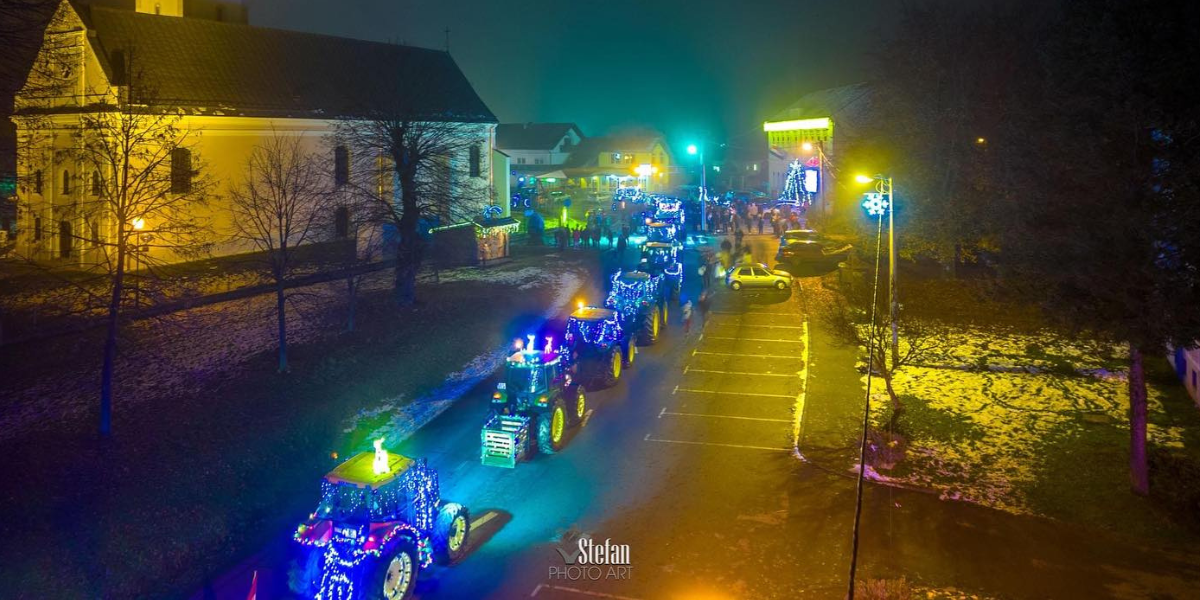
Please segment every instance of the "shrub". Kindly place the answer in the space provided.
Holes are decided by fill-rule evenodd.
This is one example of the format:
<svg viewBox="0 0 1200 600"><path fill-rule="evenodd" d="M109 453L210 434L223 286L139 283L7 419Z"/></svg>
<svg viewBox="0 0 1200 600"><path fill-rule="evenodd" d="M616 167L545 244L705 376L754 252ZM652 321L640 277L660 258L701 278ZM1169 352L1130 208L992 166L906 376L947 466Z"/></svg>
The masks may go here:
<svg viewBox="0 0 1200 600"><path fill-rule="evenodd" d="M862 582L856 592L855 596L864 600L913 600L914 596L911 586L903 576L899 579L891 580L875 579Z"/></svg>
<svg viewBox="0 0 1200 600"><path fill-rule="evenodd" d="M867 444L865 458L867 464L876 470L889 470L904 459L908 441L898 433L871 428L868 432Z"/></svg>

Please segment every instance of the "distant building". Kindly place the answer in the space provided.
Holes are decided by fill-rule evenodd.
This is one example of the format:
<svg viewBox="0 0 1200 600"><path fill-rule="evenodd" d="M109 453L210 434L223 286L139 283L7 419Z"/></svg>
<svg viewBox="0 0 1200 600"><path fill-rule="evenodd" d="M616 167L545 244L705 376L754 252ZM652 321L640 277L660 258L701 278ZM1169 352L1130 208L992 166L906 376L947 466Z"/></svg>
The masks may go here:
<svg viewBox="0 0 1200 600"><path fill-rule="evenodd" d="M1200 407L1200 348L1194 348L1188 349L1176 348L1170 356L1171 361L1179 378L1196 404Z"/></svg>
<svg viewBox="0 0 1200 600"><path fill-rule="evenodd" d="M33 259L83 265L103 262L103 240L114 238L116 224L105 222L100 209L105 182L116 176L80 162L75 146L85 116L118 110L131 92L125 73L134 66L155 91L144 111L181 114L179 126L198 133L194 158L189 150L171 154L171 187L174 192L177 160L181 187L189 185L193 165L201 165L218 185L214 201L195 212L213 228L214 255L250 251L244 242L231 242L232 215L225 200L231 185L243 179L248 157L261 141L273 135L300 136L308 150L327 156L330 188L345 184L350 162L345 146L334 147L329 135L340 120L369 117L376 110L387 110L400 101L420 103L414 108L434 121L457 123L468 139L459 156L446 157L448 166L462 165L463 169L448 169L448 194L472 209L460 212L484 216L494 202L492 167L496 120L447 52L443 51L249 26L241 3L206 0L94 0L90 2L59 1L57 16L46 31L42 49L66 46L75 58L71 67L57 70L58 86L40 86L32 75L16 98L12 119L17 128L19 225L18 252ZM353 237L346 206L331 209L323 235L328 238ZM420 85L419 100L402 93ZM390 178L381 173L380 189L390 189ZM182 258L163 254L155 259L175 262ZM144 252L159 253L152 245Z"/></svg>
<svg viewBox="0 0 1200 600"><path fill-rule="evenodd" d="M789 164L797 160L820 167L822 176L832 180L832 175L826 165L837 156L838 146L845 137L864 121L870 108L871 92L868 85L863 83L816 91L805 95L787 108L775 115L763 125L768 147L767 165L769 194L777 198L783 191ZM829 208L827 203L821 210L826 212ZM833 197L829 193L825 198ZM826 182L821 183L827 188Z"/></svg>
<svg viewBox="0 0 1200 600"><path fill-rule="evenodd" d="M568 184L581 190L601 194L608 194L622 186L640 186L644 191L667 193L671 188L671 171L674 166L673 158L662 135L649 132L588 138L575 149L560 171Z"/></svg>
<svg viewBox="0 0 1200 600"><path fill-rule="evenodd" d="M584 138L580 129L574 123L519 123L517 124L499 124L496 129L496 148L502 151L511 158L509 171L511 185L517 186L524 183L525 178L532 177L561 167Z"/></svg>

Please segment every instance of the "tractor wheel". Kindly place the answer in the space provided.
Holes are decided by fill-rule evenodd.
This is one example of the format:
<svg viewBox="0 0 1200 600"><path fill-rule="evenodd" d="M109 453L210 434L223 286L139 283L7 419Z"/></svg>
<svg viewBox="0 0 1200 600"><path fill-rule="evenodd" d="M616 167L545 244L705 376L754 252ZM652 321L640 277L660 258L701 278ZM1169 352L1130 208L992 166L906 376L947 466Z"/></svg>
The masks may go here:
<svg viewBox="0 0 1200 600"><path fill-rule="evenodd" d="M440 508L435 521L433 535L433 541L434 557L440 565L449 565L459 560L465 555L470 533L470 522L468 510L462 505L455 503L445 503Z"/></svg>
<svg viewBox="0 0 1200 600"><path fill-rule="evenodd" d="M315 597L319 590L323 558L323 552L321 548L310 547L304 549L303 553L297 558L292 560L289 566L288 577L288 586L291 591L301 597L308 598Z"/></svg>
<svg viewBox="0 0 1200 600"><path fill-rule="evenodd" d="M627 369L633 366L636 353L636 344L631 341L627 341L624 345L624 350L625 368Z"/></svg>
<svg viewBox="0 0 1200 600"><path fill-rule="evenodd" d="M664 301L660 307L661 315L660 319L661 321L661 325L664 329L669 322L669 311L670 301Z"/></svg>
<svg viewBox="0 0 1200 600"><path fill-rule="evenodd" d="M601 361L600 380L601 386L605 388L615 385L619 380L624 363L624 359L623 354L619 346L614 345Z"/></svg>
<svg viewBox="0 0 1200 600"><path fill-rule="evenodd" d="M537 440L539 452L548 455L554 454L562 449L566 426L567 412L562 399L556 399L548 411L538 415L537 420Z"/></svg>
<svg viewBox="0 0 1200 600"><path fill-rule="evenodd" d="M653 306L643 314L643 325L639 333L639 342L644 345L652 345L657 341L661 322L660 310L658 306Z"/></svg>
<svg viewBox="0 0 1200 600"><path fill-rule="evenodd" d="M581 423L587 411L587 402L585 389L582 385L577 385L568 390L566 396L572 403L568 408L568 416L572 425L577 425Z"/></svg>
<svg viewBox="0 0 1200 600"><path fill-rule="evenodd" d="M370 584L366 591L365 597L374 600L407 600L412 597L420 567L420 560L416 545L405 537L395 544L390 553L385 555L378 563Z"/></svg>

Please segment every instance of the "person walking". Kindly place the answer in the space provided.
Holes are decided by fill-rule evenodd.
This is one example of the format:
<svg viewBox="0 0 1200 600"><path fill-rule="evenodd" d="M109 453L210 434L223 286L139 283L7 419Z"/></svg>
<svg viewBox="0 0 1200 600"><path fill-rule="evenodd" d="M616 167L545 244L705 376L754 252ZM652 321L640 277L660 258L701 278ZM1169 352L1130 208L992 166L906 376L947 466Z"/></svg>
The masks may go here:
<svg viewBox="0 0 1200 600"><path fill-rule="evenodd" d="M691 326L693 309L692 303L689 299L682 307L682 316L685 336L689 334Z"/></svg>
<svg viewBox="0 0 1200 600"><path fill-rule="evenodd" d="M701 293L698 299L698 303L697 303L701 319L701 327L706 326L709 316L709 312L711 305L711 294L706 290Z"/></svg>
<svg viewBox="0 0 1200 600"><path fill-rule="evenodd" d="M706 263L706 259L702 257L702 261L698 269L698 275L700 279L702 290L706 290L709 284L708 271L708 267Z"/></svg>

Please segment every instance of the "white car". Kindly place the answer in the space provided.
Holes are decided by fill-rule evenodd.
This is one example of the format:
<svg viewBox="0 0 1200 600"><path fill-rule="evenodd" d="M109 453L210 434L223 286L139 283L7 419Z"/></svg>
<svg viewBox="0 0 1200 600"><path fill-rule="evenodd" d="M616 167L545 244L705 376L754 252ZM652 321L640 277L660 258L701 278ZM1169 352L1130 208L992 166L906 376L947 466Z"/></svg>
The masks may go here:
<svg viewBox="0 0 1200 600"><path fill-rule="evenodd" d="M793 279L790 273L779 269L770 269L765 264L758 263L754 264L744 264L736 265L730 269L726 277L726 285L731 289L736 291L746 287L771 287L781 290L785 290L792 286Z"/></svg>

